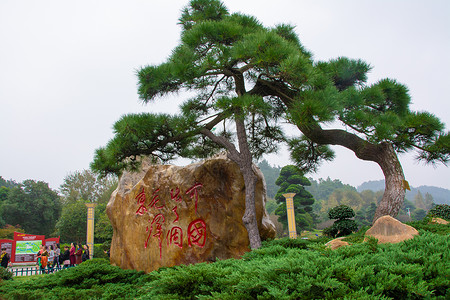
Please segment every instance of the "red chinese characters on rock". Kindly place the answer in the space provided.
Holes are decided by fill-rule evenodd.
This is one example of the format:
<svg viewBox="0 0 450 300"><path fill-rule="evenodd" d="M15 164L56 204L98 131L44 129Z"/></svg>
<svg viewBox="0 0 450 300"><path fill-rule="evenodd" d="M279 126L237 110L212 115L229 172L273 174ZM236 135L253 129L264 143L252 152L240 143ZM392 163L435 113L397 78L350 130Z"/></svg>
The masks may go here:
<svg viewBox="0 0 450 300"><path fill-rule="evenodd" d="M188 243L189 247L191 247L193 243L201 248L205 247L204 246L206 241L206 224L202 219L198 219L196 220L191 222L188 227Z"/></svg>
<svg viewBox="0 0 450 300"><path fill-rule="evenodd" d="M179 207L175 206L172 210L175 214L176 216L175 221L174 219L173 223L178 222L179 218L179 216L177 212L177 208Z"/></svg>
<svg viewBox="0 0 450 300"><path fill-rule="evenodd" d="M186 193L187 195L188 193L192 200L193 199L195 198L195 211L197 214L198 196L198 189L202 187L203 185L200 183L196 183L190 188L186 191Z"/></svg>
<svg viewBox="0 0 450 300"><path fill-rule="evenodd" d="M141 192L135 197L135 200L137 200L137 203L140 205L137 211L136 212L137 215L142 215L148 211L144 204L145 204L146 198L145 192L143 187Z"/></svg>
<svg viewBox="0 0 450 300"><path fill-rule="evenodd" d="M153 208L152 207L159 209L161 209L165 206L163 205L156 206L158 205L156 204L160 202L160 198L158 192L159 194L160 189L158 189L154 191L152 196L153 196L152 200L149 206L149 208Z"/></svg>
<svg viewBox="0 0 450 300"><path fill-rule="evenodd" d="M181 228L177 226L174 226L167 234L167 244L168 246L173 244L178 246L179 248L183 248L182 242L183 240L183 232Z"/></svg>
<svg viewBox="0 0 450 300"><path fill-rule="evenodd" d="M165 221L165 217L161 214L157 214L159 215L156 215L151 223L150 231L147 225L146 231L148 232L148 236L146 241L145 244L145 248L147 248L149 238L152 236L157 238L159 242L160 256L161 259L162 257L162 241L161 237L162 231L162 225ZM152 235L153 231L153 228L155 228L155 234Z"/></svg>
<svg viewBox="0 0 450 300"><path fill-rule="evenodd" d="M181 202L182 200L182 198L180 194L180 189L177 187L175 190L173 189L170 190L171 200L175 200L177 202Z"/></svg>
<svg viewBox="0 0 450 300"><path fill-rule="evenodd" d="M164 236L163 231L163 225L167 218L161 213L159 213L151 220L150 229L148 225L146 231L148 234L144 245L146 249L151 237L157 238L160 252L160 259L162 259L162 240L165 236L167 242L167 246L178 246L181 250L183 247L183 229L178 226L174 226L168 230ZM204 220L200 218L193 221L188 225L187 232L187 238L189 247L195 245L201 248L205 246L207 236L206 233L206 224ZM143 187L141 192L134 198L139 206L136 212L136 215L144 215L146 212L150 214L149 209L155 209L160 210L165 207L166 204L162 203L160 196L160 188L156 189L153 193L151 202L146 208L145 204L146 200L146 195ZM204 186L200 183L195 183L192 187L188 188L185 194L195 201L195 212L197 213L199 194L199 190ZM178 187L170 190L170 194L171 200L177 203L181 203L183 201L182 194L179 188ZM172 224L179 222L178 206L176 205L171 209L175 216Z"/></svg>

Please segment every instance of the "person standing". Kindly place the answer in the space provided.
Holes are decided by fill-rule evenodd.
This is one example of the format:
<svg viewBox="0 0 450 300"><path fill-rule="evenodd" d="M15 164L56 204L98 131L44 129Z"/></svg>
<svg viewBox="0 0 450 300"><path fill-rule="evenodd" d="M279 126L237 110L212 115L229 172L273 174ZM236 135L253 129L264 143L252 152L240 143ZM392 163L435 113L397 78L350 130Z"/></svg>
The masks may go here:
<svg viewBox="0 0 450 300"><path fill-rule="evenodd" d="M71 243L70 252L70 265L73 266L76 264L76 258L75 253L76 251L74 243Z"/></svg>
<svg viewBox="0 0 450 300"><path fill-rule="evenodd" d="M40 264L40 270L42 274L45 273L46 273L45 270L47 266L48 262L48 258L49 254L47 250L47 246L43 245L42 247L42 251L40 255L41 256L40 259L41 259Z"/></svg>
<svg viewBox="0 0 450 300"><path fill-rule="evenodd" d="M71 265L70 256L70 251L68 246L64 246L64 252L61 256L61 259L63 264L63 268L67 268Z"/></svg>
<svg viewBox="0 0 450 300"><path fill-rule="evenodd" d="M41 260L42 256L41 256L43 252L43 244L42 246L41 244L40 249L36 255L37 260L36 263L36 274L38 274L38 270L41 269Z"/></svg>
<svg viewBox="0 0 450 300"><path fill-rule="evenodd" d="M54 253L54 246L52 245L50 245L49 250L50 248L48 259L48 273L53 273L54 267L54 258L55 254Z"/></svg>
<svg viewBox="0 0 450 300"><path fill-rule="evenodd" d="M61 245L57 244L55 245L54 254L53 265L54 269L56 265L57 270L60 269L60 246Z"/></svg>
<svg viewBox="0 0 450 300"><path fill-rule="evenodd" d="M82 258L82 260L83 262L90 259L90 254L88 245L83 245L84 251Z"/></svg>
<svg viewBox="0 0 450 300"><path fill-rule="evenodd" d="M82 258L83 250L80 243L79 245L78 243L77 248L77 250L75 254L76 259L75 264L78 265L82 263Z"/></svg>
<svg viewBox="0 0 450 300"><path fill-rule="evenodd" d="M6 248L2 248L1 251L0 259L1 259L0 265L6 269L7 268L10 261L10 257L8 253L6 252Z"/></svg>

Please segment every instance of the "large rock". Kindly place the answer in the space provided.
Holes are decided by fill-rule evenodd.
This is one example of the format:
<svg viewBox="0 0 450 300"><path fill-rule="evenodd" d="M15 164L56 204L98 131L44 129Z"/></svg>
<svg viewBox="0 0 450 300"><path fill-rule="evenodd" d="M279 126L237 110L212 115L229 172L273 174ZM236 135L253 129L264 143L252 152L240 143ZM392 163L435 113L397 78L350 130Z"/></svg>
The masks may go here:
<svg viewBox="0 0 450 300"><path fill-rule="evenodd" d="M443 219L438 217L434 217L430 222L432 224L441 224L445 225L449 224L449 222Z"/></svg>
<svg viewBox="0 0 450 300"><path fill-rule="evenodd" d="M408 225L402 223L394 218L390 216L386 215L381 217L375 221L374 225L370 229L366 231L365 235L374 237L374 238L378 239L378 243L396 243L401 242L405 240L411 239L415 236L419 234L416 229Z"/></svg>
<svg viewBox="0 0 450 300"><path fill-rule="evenodd" d="M243 178L237 165L223 156L182 167L167 165L152 165L144 161L142 169L139 173L124 173L120 179L118 188L112 195L107 207L107 213L114 229L111 247L111 263L121 267L149 272L164 266L168 267L176 265L212 261L218 259L237 258L249 250L249 241L247 232L242 221L245 208L245 188ZM268 217L265 209L266 191L262 173L255 167L259 177L256 188L256 211L259 229L262 239L275 237L275 227Z"/></svg>
<svg viewBox="0 0 450 300"><path fill-rule="evenodd" d="M335 250L341 247L347 246L351 245L347 242L342 240L343 239L346 237L340 237L342 238L337 238L330 241L325 244L326 248L330 248L331 250Z"/></svg>

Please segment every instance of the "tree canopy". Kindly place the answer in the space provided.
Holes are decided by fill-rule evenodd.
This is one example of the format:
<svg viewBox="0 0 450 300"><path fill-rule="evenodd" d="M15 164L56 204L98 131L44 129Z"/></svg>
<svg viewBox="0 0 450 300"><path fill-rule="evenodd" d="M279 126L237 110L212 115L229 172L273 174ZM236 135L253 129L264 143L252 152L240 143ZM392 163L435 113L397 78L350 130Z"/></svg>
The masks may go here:
<svg viewBox="0 0 450 300"><path fill-rule="evenodd" d="M111 186L116 186L117 182L113 178L105 177L99 177L93 172L89 170L83 170L81 171L76 171L72 173L67 175L64 179L64 183L60 187L61 194L63 195L63 200L65 203L72 202L76 201L80 199L84 199L85 201L94 203L99 201L99 200Z"/></svg>
<svg viewBox="0 0 450 300"><path fill-rule="evenodd" d="M85 240L87 227L87 210L86 203L97 203L94 214L95 227L95 242L106 242L110 243L112 236L112 226L106 213L106 206L112 193L117 186L117 179L109 177L99 178L96 174L88 170L83 170L71 173L64 178L64 182L60 188L63 200L61 216L56 224L56 232L64 242L81 242Z"/></svg>
<svg viewBox="0 0 450 300"><path fill-rule="evenodd" d="M23 183L13 188L9 191L7 199L3 203L1 207L1 215L6 223L14 226L19 224L27 233L47 235L51 235L54 231L55 225L59 217L61 210L61 205L59 195L54 191L50 189L47 183L41 181L25 180Z"/></svg>

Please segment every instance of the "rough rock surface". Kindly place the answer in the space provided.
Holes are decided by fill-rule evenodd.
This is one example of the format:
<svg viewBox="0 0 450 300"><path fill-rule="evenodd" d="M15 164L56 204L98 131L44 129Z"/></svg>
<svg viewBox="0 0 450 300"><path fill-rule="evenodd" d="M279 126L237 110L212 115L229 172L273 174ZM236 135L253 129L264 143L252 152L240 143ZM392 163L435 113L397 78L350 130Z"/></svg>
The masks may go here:
<svg viewBox="0 0 450 300"><path fill-rule="evenodd" d="M412 239L414 236L419 234L416 229L408 225L402 223L394 218L390 216L386 215L376 220L374 224L370 229L366 231L365 235L374 237L374 238L378 239L378 243L396 243L401 242L405 240Z"/></svg>
<svg viewBox="0 0 450 300"><path fill-rule="evenodd" d="M332 240L325 244L325 245L327 248L331 248L331 250L334 250L341 247L351 245L347 242L342 240L344 237L340 238L337 238Z"/></svg>
<svg viewBox="0 0 450 300"><path fill-rule="evenodd" d="M243 178L237 165L223 156L182 167L167 165L154 165L144 162L141 171L137 173L125 172L120 179L117 190L113 193L107 207L107 213L112 223L113 231L110 260L112 264L125 268L149 272L162 267L211 261L218 259L237 258L249 250L249 241L247 232L242 221L245 207L245 188ZM268 217L265 209L266 189L262 173L255 167L259 177L256 188L256 209L258 225L262 239L275 237L275 227Z"/></svg>
<svg viewBox="0 0 450 300"><path fill-rule="evenodd" d="M435 224L441 224L445 225L449 224L449 222L441 218L435 217L433 218L432 219L430 223Z"/></svg>

